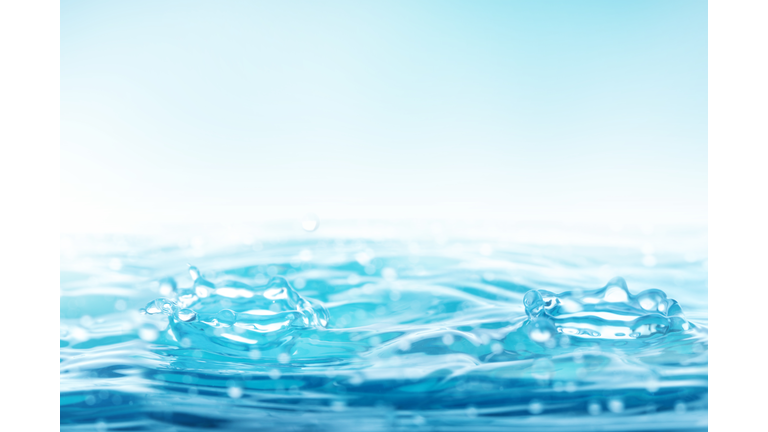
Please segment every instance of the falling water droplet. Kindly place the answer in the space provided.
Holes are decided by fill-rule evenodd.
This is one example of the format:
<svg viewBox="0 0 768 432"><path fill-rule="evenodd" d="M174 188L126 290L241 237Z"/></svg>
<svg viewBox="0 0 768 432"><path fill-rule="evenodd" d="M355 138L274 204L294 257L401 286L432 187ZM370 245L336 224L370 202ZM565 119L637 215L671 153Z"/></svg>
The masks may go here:
<svg viewBox="0 0 768 432"><path fill-rule="evenodd" d="M302 228L307 232L313 232L318 229L319 223L319 219L316 214L308 213L304 218L302 222Z"/></svg>

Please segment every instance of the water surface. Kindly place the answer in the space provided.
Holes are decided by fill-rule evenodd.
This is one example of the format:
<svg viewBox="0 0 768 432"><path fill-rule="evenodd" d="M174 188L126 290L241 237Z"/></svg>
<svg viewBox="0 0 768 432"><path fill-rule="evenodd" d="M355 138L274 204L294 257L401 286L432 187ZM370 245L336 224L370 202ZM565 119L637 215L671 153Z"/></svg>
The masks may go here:
<svg viewBox="0 0 768 432"><path fill-rule="evenodd" d="M356 431L417 430L448 431L707 430L708 363L706 261L678 254L654 255L632 248L501 245L487 242L416 242L319 239L260 242L205 251L187 247L148 247L137 242L119 250L63 256L61 280L61 430L279 430Z"/></svg>

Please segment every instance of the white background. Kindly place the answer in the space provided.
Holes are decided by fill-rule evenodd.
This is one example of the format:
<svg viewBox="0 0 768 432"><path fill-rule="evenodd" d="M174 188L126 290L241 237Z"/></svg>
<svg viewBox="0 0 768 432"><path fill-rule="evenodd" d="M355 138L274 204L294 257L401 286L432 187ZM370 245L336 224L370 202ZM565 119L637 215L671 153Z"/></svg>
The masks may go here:
<svg viewBox="0 0 768 432"><path fill-rule="evenodd" d="M54 1L5 2L0 8L0 180L2 201L0 227L4 329L1 362L4 387L0 421L4 430L54 430L58 428L58 289L60 213L59 186L59 3ZM768 5L762 1L710 1L709 184L709 230L711 371L710 430L759 430L766 425L764 410L766 378L763 307L768 299L764 271L768 256L766 196L766 147L768 136L765 131L768 69L765 54L766 28Z"/></svg>

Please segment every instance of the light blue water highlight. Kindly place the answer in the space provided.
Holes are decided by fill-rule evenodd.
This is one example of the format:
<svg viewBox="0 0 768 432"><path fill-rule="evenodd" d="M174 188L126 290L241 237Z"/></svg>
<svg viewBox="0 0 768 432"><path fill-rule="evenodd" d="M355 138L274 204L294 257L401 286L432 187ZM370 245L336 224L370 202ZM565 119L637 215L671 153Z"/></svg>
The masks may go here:
<svg viewBox="0 0 768 432"><path fill-rule="evenodd" d="M241 245L202 255L180 247L150 248L133 245L119 252L103 252L63 259L61 305L61 430L366 430L429 430L434 431L559 430L707 430L708 361L706 260L659 254L653 264L632 249L507 246L462 241L445 244L326 239L322 240L262 242L257 247Z"/></svg>

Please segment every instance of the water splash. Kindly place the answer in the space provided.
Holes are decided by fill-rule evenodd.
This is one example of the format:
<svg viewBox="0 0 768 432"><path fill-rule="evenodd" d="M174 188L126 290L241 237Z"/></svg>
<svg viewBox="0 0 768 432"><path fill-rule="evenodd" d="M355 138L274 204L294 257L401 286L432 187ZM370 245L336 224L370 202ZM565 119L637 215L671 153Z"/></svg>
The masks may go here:
<svg viewBox="0 0 768 432"><path fill-rule="evenodd" d="M570 291L559 294L544 290L532 290L526 293L523 301L526 313L531 321L529 325L531 339L544 342L556 333L583 338L616 339L633 339L650 337L690 329L693 325L685 320L680 306L675 300L669 299L663 291L656 289L646 290L634 296L629 291L624 278L618 277L613 279L603 288L590 291Z"/></svg>
<svg viewBox="0 0 768 432"><path fill-rule="evenodd" d="M215 284L202 277L198 269L192 265L190 271L194 284L190 288L174 289L175 298L159 298L149 302L140 312L152 315L162 314L168 317L170 325L163 341L181 346L213 349L222 354L252 357L252 352L258 352L261 356L271 352L276 358L281 352L272 351L294 341L298 330L321 329L327 325L329 312L319 303L309 301L296 292L284 277L274 277L264 286L253 286L235 281L225 281Z"/></svg>

